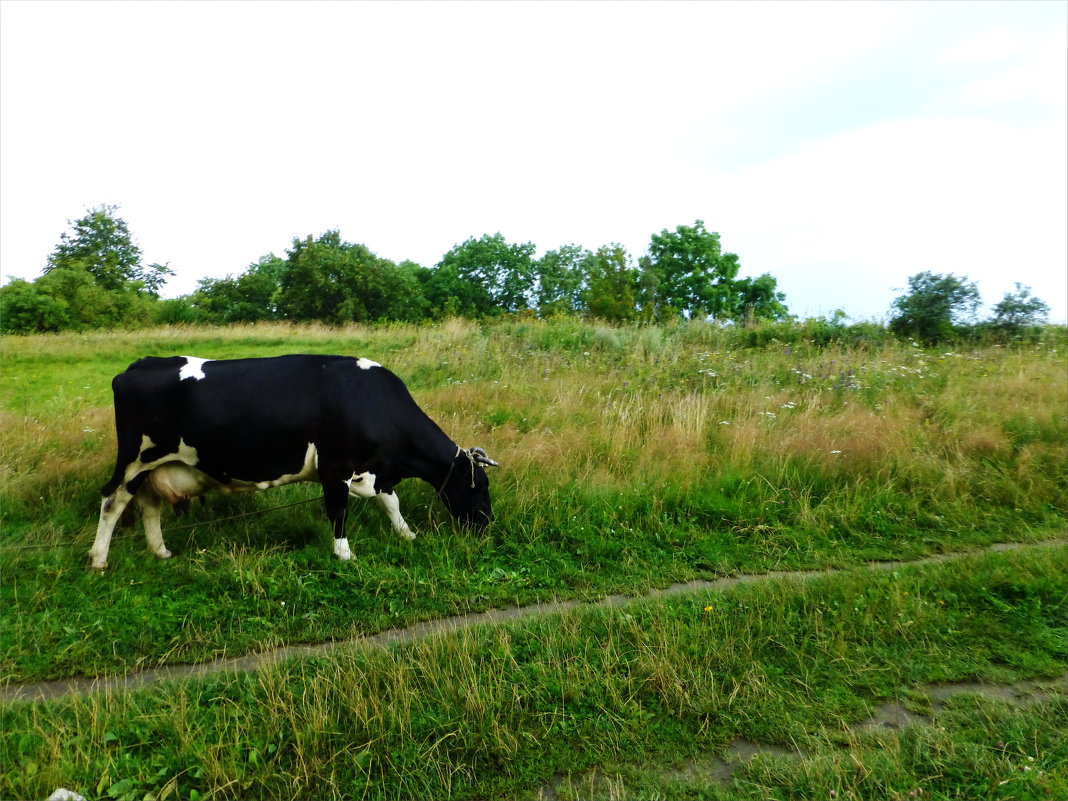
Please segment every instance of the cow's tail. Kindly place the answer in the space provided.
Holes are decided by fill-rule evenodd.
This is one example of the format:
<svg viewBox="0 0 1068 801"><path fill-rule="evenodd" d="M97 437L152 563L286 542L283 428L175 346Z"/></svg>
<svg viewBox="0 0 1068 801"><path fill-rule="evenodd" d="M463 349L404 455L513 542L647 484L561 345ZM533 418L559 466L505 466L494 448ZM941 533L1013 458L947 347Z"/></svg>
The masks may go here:
<svg viewBox="0 0 1068 801"><path fill-rule="evenodd" d="M115 467L112 476L100 489L101 495L106 498L114 494L122 484L126 475L127 468L138 459L140 451L139 438L136 433L117 430L117 437L118 443Z"/></svg>

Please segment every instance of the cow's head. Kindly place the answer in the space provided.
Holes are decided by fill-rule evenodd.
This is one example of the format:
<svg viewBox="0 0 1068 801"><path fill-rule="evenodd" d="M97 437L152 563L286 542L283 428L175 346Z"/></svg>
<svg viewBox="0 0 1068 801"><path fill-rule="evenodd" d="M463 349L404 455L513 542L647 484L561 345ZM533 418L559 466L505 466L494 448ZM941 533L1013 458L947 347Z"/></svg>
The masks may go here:
<svg viewBox="0 0 1068 801"><path fill-rule="evenodd" d="M481 528L493 521L489 489L489 481L484 467L498 466L497 462L489 458L482 448L458 449L445 481L440 491L440 495L446 507L454 517L463 524Z"/></svg>

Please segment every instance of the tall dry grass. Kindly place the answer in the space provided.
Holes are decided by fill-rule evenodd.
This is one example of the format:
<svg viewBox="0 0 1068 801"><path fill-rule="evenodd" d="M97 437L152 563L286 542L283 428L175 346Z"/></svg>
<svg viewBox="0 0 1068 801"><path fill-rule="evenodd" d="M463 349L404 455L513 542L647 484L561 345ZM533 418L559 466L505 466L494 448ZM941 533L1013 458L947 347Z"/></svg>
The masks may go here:
<svg viewBox="0 0 1068 801"><path fill-rule="evenodd" d="M63 481L98 481L106 475L113 450L108 382L131 358L148 353L192 353L213 358L297 352L338 352L375 358L405 378L417 399L458 443L486 447L505 467L498 476L517 509L533 506L564 484L642 493L656 487L715 488L720 476L760 476L770 487L807 497L874 495L924 486L928 495L952 502L1038 505L1063 503L1068 385L1061 332L1027 347L982 346L956 352L928 351L898 342L817 345L805 340L741 348L738 331L694 323L669 327L613 327L566 321L527 321L487 325L456 319L435 326L331 327L273 324L216 329L170 328L138 333L6 338L1 343L6 378L16 379L17 391L2 394L0 493L23 499ZM72 370L86 390L58 401L49 395Z"/></svg>

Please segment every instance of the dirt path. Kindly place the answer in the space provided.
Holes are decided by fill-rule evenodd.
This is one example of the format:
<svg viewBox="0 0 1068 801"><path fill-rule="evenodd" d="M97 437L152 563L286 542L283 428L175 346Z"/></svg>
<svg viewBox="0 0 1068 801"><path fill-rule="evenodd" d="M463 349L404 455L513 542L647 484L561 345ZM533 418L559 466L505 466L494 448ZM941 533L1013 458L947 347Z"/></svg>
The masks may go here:
<svg viewBox="0 0 1068 801"><path fill-rule="evenodd" d="M327 654L339 646L354 644L383 646L487 624L518 620L580 608L612 607L642 599L673 596L697 591L724 589L746 583L794 578L810 579L832 575L844 571L832 568L808 571L778 571L756 574L745 574L713 580L698 580L677 584L639 596L611 595L595 602L563 601L541 603L436 619L401 628L389 629L376 634L318 644L281 647L236 658L226 658L195 664L179 664L115 675L7 685L0 688L0 703L57 699L68 695L126 691L147 687L157 682L203 676L220 672L250 672L289 658ZM977 554L1068 544L1068 538L1060 538L1030 543L996 544L984 550L938 555L917 560L872 562L866 567L876 570L894 570L902 567L946 562Z"/></svg>
<svg viewBox="0 0 1068 801"><path fill-rule="evenodd" d="M998 699L1018 709L1054 696L1068 694L1068 672L1058 677L1043 681L1024 680L1011 685L979 683L957 683L930 685L917 689L926 695L931 707L927 712L910 712L901 703L891 702L876 705L870 718L845 728L852 736L871 730L899 730L918 724L937 725L947 700L958 694L972 694ZM695 757L665 768L659 772L662 779L689 782L705 780L721 786L729 785L737 769L758 755L766 755L803 759L813 756L807 751L736 738L724 748ZM535 791L536 801L559 801L563 798L590 797L599 789L601 796L624 797L626 788L601 769L595 768L578 774L559 774L548 784Z"/></svg>

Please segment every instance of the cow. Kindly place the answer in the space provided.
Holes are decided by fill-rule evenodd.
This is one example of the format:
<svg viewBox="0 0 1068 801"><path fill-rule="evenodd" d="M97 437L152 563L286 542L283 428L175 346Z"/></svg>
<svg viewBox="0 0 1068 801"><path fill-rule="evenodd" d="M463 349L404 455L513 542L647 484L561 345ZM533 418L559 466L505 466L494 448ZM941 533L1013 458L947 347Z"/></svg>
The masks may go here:
<svg viewBox="0 0 1068 801"><path fill-rule="evenodd" d="M279 357L211 360L187 356L141 358L112 380L118 455L112 477L100 490L103 497L97 533L89 555L92 568L105 569L114 525L132 499L141 509L148 549L161 559L170 557L161 532L161 507L165 500L179 507L206 491L256 491L300 481L320 482L327 516L333 528L335 556L344 561L352 557L345 531L349 496L376 497L398 535L409 540L416 537L401 515L395 487L404 478L417 477L431 484L449 512L461 523L481 529L493 520L486 467L498 466L481 448L458 447L419 407L400 378L373 360L340 356L289 355Z"/></svg>

